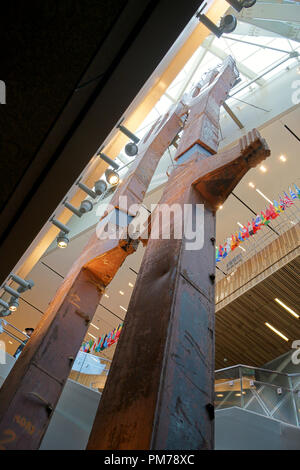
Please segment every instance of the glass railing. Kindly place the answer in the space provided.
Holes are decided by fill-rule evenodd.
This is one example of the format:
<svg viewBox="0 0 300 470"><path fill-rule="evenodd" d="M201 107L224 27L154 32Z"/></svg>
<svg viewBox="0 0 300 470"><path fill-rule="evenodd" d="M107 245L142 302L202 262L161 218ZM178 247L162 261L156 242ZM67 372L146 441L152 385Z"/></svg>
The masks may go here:
<svg viewBox="0 0 300 470"><path fill-rule="evenodd" d="M300 426L300 374L287 374L270 370L242 365L239 365L215 371L215 409L218 410L231 407L239 407L249 411L255 412L296 426ZM80 351L77 356L75 361L69 378L77 382L98 392L102 392L104 388L111 364L111 361L103 357Z"/></svg>
<svg viewBox="0 0 300 470"><path fill-rule="evenodd" d="M267 416L296 426L300 426L300 374L286 374L275 371L242 365L239 365L215 371L215 409L218 410L235 406Z"/></svg>
<svg viewBox="0 0 300 470"><path fill-rule="evenodd" d="M95 391L102 392L104 388L111 363L109 359L81 351L79 351L73 365L69 378L85 386L95 390Z"/></svg>

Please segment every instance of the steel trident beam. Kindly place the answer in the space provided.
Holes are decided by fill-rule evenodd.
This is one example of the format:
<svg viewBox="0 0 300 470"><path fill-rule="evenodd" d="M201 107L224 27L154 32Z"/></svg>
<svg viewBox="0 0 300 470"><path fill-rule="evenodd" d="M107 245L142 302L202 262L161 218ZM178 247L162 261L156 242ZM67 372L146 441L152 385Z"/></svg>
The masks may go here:
<svg viewBox="0 0 300 470"><path fill-rule="evenodd" d="M214 443L214 322L215 301L214 290L215 268L215 213L218 206L224 202L236 185L251 167L255 166L270 154L266 143L255 130L243 137L235 148L223 153L217 153L219 138L219 118L220 108L237 77L234 60L230 57L224 61L223 66L208 73L190 96L186 97L189 108L189 113L176 156L178 166L173 170L157 209L151 219L151 235L128 309L122 334L117 347L89 440L87 449L170 449L213 449ZM188 225L196 238L196 247L185 230L182 237L178 236L178 226ZM162 206L173 212L173 217L159 223ZM164 228L170 222L170 239L164 239ZM202 239L198 240L196 235L202 231Z"/></svg>
<svg viewBox="0 0 300 470"><path fill-rule="evenodd" d="M159 118L139 144L139 151L127 177L115 193L108 210L103 216L99 230L93 235L65 278L41 321L6 380L0 391L0 449L37 449L49 424L51 417L72 367L74 360L106 287L110 282L128 255L136 250L137 241L127 236L127 226L131 219L137 214L157 165L162 155L182 128L187 107L180 102L161 118ZM97 238L105 225L109 232L119 231L119 238ZM128 202L128 211L124 201ZM118 216L123 213L123 218ZM122 223L117 222L122 219Z"/></svg>

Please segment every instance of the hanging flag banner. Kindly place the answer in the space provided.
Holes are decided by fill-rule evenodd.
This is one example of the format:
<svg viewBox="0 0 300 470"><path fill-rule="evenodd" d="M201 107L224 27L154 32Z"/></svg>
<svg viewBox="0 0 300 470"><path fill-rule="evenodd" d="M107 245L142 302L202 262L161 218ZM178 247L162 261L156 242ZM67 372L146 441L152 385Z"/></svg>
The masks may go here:
<svg viewBox="0 0 300 470"><path fill-rule="evenodd" d="M242 243L258 232L264 225L268 225L273 220L280 216L280 214L293 205L295 200L300 199L300 190L295 183L294 185L295 191L290 186L289 191L289 196L285 191L282 197L279 198L279 202L275 200L267 207L265 212L261 211L262 212L245 225L239 231L227 238L223 245L216 246L216 261L217 263L225 259L228 254L233 251Z"/></svg>
<svg viewBox="0 0 300 470"><path fill-rule="evenodd" d="M116 343L118 340L120 336L123 325L123 323L121 323L118 327L113 330L109 333L103 335L96 340L95 341L91 340L88 341L83 343L80 349L80 351L87 353L98 352L100 352Z"/></svg>

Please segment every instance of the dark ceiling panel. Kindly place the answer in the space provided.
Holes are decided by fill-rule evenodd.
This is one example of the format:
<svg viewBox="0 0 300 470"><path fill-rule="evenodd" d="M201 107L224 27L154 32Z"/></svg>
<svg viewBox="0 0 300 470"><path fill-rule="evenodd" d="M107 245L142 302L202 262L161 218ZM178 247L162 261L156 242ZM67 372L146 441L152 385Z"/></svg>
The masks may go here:
<svg viewBox="0 0 300 470"><path fill-rule="evenodd" d="M127 0L46 0L26 1L7 1L1 7L0 32L1 54L1 80L5 80L7 92L7 104L0 107L0 127L1 131L0 144L0 168L1 178L0 209L5 204L36 153L48 131L65 105L84 72L119 15L127 4Z"/></svg>

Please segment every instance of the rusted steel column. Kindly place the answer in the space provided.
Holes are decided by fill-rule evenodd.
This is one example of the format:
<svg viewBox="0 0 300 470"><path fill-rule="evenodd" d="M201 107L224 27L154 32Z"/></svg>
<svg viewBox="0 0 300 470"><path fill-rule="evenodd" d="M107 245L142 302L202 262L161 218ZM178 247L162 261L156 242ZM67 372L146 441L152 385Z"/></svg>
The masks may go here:
<svg viewBox="0 0 300 470"><path fill-rule="evenodd" d="M63 300L58 310L54 309L55 305L49 308L48 314L39 325L30 342L30 347L25 347L22 356L22 361L17 361L14 367L14 373L9 376L2 386L1 393L0 409L1 417L0 449L36 449L44 433L53 410L58 400L70 371L72 365L87 329L89 321L92 319L101 296L101 286L97 285L97 280L86 270L82 270L76 278L71 288Z"/></svg>
<svg viewBox="0 0 300 470"><path fill-rule="evenodd" d="M192 97L187 97L190 112L176 157L179 165L172 173L160 202L175 211L171 222L170 239L163 239L162 232L167 222L164 218L159 231L159 239L150 238L128 309L122 334L118 344L90 437L88 449L212 449L214 442L213 430L214 372L214 328L215 210L218 203L223 202L236 184L250 167L253 158L256 162L265 157L267 153L264 143L255 132L243 140L232 153L217 155L220 107L236 78L235 64L230 57L221 67L207 74ZM187 223L198 213L199 204L204 204L204 223L193 224L198 231L203 230L203 243L193 249L188 245L187 234L176 240L178 224L184 219ZM160 216L158 208L151 223L153 231ZM190 205L191 212L186 213L183 209L186 204Z"/></svg>
<svg viewBox="0 0 300 470"><path fill-rule="evenodd" d="M214 247L210 240L215 232L215 217L213 213L206 211L205 239L208 251L186 251L184 240L149 240L143 262L129 306L120 340L116 350L111 369L101 400L87 449L181 449L212 448L213 422L208 419L205 404L212 403L213 365L213 310L214 288L208 273L214 273ZM199 193L190 186L186 189L183 178L171 179L178 186L163 196L163 203L177 203L181 208L186 203L202 203ZM177 223L179 211L177 206L176 213ZM175 230L172 222L171 231Z"/></svg>
<svg viewBox="0 0 300 470"><path fill-rule="evenodd" d="M5 382L0 391L0 449L37 449L49 424L52 412L57 403L72 366L72 362L77 353L98 305L105 287L109 284L127 256L135 251L138 242L127 237L127 225L138 210L161 156L181 129L186 107L180 103L170 110L163 118L158 120L139 144L139 152L128 176L120 186L113 197L109 208L99 223L113 230L120 229L119 238L98 238L99 233L94 234L72 267L51 303L42 320ZM119 225L111 216L122 211L127 223ZM123 203L127 199L128 207ZM134 208L129 206L135 204Z"/></svg>

